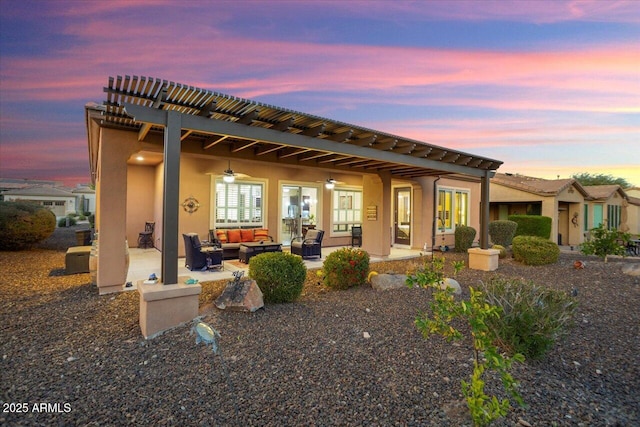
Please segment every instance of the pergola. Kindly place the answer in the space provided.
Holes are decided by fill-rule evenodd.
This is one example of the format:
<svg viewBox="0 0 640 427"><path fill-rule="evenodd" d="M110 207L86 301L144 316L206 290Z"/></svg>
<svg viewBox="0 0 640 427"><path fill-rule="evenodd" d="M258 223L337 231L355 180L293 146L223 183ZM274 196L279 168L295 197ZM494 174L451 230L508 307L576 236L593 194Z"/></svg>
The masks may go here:
<svg viewBox="0 0 640 427"><path fill-rule="evenodd" d="M188 150L197 154L234 158L245 158L277 164L345 171L366 174L386 174L392 178L405 179L440 176L472 177L481 181L480 246L484 249L488 248L489 181L503 162L354 125L156 78L132 76L109 77L108 86L104 88L106 97L98 117L88 114L87 121L99 120L100 127L137 131L139 141L143 141L152 133L163 133L164 180L162 263L162 276L166 283L174 283L177 279L178 235L178 192L181 151ZM94 177L98 169L97 140L89 135L91 171Z"/></svg>

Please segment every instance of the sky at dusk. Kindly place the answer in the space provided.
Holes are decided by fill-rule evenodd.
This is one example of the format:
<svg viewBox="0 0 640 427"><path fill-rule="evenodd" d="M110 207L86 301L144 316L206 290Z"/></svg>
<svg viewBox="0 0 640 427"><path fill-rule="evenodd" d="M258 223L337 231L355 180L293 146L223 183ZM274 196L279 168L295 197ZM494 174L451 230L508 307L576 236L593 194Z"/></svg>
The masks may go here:
<svg viewBox="0 0 640 427"><path fill-rule="evenodd" d="M578 173L611 174L640 187L640 1L362 1L197 1L193 0L67 1L0 0L0 178L57 179L70 186L90 182L84 106L89 102L103 103L109 76L134 75L164 79L362 126L503 161L499 171L553 179Z"/></svg>

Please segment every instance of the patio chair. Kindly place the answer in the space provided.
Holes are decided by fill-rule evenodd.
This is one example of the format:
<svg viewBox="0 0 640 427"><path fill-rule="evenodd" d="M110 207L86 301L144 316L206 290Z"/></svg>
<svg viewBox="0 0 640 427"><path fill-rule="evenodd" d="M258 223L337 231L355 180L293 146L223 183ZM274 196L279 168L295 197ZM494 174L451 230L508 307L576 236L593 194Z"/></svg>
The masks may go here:
<svg viewBox="0 0 640 427"><path fill-rule="evenodd" d="M149 248L153 248L154 244L153 233L154 235L155 222L145 222L145 231L139 233L138 244L138 248L144 249Z"/></svg>
<svg viewBox="0 0 640 427"><path fill-rule="evenodd" d="M322 257L321 252L321 247L324 231L322 230L313 229L308 231L304 238L300 237L295 238L291 243L291 253L301 256L303 259L313 257Z"/></svg>
<svg viewBox="0 0 640 427"><path fill-rule="evenodd" d="M209 248L209 245L202 245L197 234L195 233L182 234L183 236L185 247L185 267L191 271L198 270L206 270L209 268L216 267L220 268L222 265L222 251L203 251L202 248Z"/></svg>

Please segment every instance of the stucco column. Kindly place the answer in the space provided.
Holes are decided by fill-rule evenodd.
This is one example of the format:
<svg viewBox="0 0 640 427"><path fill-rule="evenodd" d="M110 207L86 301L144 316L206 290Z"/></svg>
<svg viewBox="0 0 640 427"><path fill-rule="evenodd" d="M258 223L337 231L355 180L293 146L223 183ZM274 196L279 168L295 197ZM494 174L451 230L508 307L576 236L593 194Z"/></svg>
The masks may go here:
<svg viewBox="0 0 640 427"><path fill-rule="evenodd" d="M97 194L98 219L97 230L99 234L96 280L100 295L121 291L127 275L126 216L127 184L127 161L131 154L139 150L138 144L131 142L127 132L103 129L99 151L98 170L99 190Z"/></svg>
<svg viewBox="0 0 640 427"><path fill-rule="evenodd" d="M489 237L488 230L490 214L490 171L486 171L485 175L481 179L481 191L480 214L480 220L479 241L481 249L489 249Z"/></svg>
<svg viewBox="0 0 640 427"><path fill-rule="evenodd" d="M363 176L363 200L364 204L363 225L363 249L373 256L386 256L390 255L392 214L391 209L392 194L391 187L391 176L388 172L377 176ZM368 218L369 210L375 207L376 211L376 219L372 220Z"/></svg>

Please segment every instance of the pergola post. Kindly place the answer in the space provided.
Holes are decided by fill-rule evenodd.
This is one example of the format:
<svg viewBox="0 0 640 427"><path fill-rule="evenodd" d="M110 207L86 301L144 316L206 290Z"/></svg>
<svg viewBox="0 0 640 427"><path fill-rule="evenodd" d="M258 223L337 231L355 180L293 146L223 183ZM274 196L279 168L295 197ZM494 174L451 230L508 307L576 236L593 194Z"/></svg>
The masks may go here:
<svg viewBox="0 0 640 427"><path fill-rule="evenodd" d="M162 226L163 230L162 249L161 278L165 285L177 283L178 275L177 261L178 257L178 232L179 198L180 159L181 143L180 139L181 133L181 114L174 111L167 111L166 126L164 132L164 167L163 198L163 221Z"/></svg>

